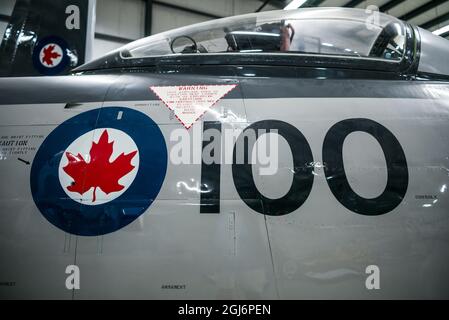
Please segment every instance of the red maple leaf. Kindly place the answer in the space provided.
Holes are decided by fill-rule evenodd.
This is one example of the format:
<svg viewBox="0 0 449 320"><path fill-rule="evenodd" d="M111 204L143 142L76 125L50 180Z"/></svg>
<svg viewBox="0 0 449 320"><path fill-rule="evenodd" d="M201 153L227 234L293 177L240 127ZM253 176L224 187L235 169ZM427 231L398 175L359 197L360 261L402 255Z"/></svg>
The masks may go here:
<svg viewBox="0 0 449 320"><path fill-rule="evenodd" d="M48 65L53 65L53 59L55 59L61 56L61 55L56 52L53 51L55 47L55 45L51 45L49 46L43 50L44 55L42 59L42 62L47 64Z"/></svg>
<svg viewBox="0 0 449 320"><path fill-rule="evenodd" d="M70 177L74 179L73 183L66 188L72 192L76 192L82 195L93 187L93 203L96 199L96 188L100 188L106 194L122 190L124 187L117 181L130 172L135 168L131 163L132 159L136 155L137 151L133 151L127 154L121 153L112 163L109 160L113 152L113 146L114 142L109 142L108 130L104 130L97 144L93 141L90 151L90 163L85 161L80 153L76 156L69 152L65 152L69 163L63 169Z"/></svg>

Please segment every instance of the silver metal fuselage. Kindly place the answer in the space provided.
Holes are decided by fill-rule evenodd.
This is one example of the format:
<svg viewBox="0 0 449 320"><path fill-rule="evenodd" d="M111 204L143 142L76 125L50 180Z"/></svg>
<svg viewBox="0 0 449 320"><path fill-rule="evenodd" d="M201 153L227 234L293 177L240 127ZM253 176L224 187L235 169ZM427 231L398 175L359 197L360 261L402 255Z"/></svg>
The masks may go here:
<svg viewBox="0 0 449 320"><path fill-rule="evenodd" d="M339 299L418 298L449 298L449 174L449 84L444 82L400 80L315 79L277 75L218 76L198 69L190 72L164 73L150 72L85 75L47 78L0 79L0 141L27 140L26 150L21 153L2 154L0 160L0 281L14 281L16 286L0 286L0 298L76 298L272 299L333 298ZM66 120L93 109L112 107L124 107L140 111L153 120L162 132L169 153L174 143L170 138L171 131L185 128L149 88L151 85L236 84L237 88L219 102L187 131L193 144L193 153L201 153L202 129L205 122L220 122L223 129L243 129L259 121L276 120L290 124L302 133L310 146L313 157L312 169L313 186L304 203L291 213L277 216L256 212L243 201L236 188L236 183L245 183L246 176L235 182L232 164L221 163L219 213L213 214L200 213L201 164L173 164L169 161L161 190L149 209L132 223L117 231L100 236L80 236L64 232L47 221L35 204L30 186L31 167L37 151L51 132ZM349 210L332 193L324 170L323 145L326 135L333 126L346 119L369 119L388 129L400 143L407 162L408 182L405 195L396 208L384 214L366 215ZM390 175L382 147L369 133L357 131L347 136L343 148L344 172L354 192L366 199L375 199L385 190ZM295 170L291 149L285 139L280 139L279 170L274 176L257 176L257 164L253 169L255 183L260 193L271 199L280 198L288 192ZM66 266L76 264L81 269L81 290L70 291L65 288ZM380 268L381 290L367 290L365 270L371 264Z"/></svg>

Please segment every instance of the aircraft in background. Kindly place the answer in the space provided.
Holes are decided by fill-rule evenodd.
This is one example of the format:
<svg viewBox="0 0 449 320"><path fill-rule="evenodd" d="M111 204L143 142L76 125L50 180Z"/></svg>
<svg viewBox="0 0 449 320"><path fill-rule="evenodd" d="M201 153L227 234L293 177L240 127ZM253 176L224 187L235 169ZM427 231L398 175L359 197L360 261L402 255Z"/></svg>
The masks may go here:
<svg viewBox="0 0 449 320"><path fill-rule="evenodd" d="M12 285L0 286L0 298L41 298L84 299L97 298L246 299L378 299L449 298L449 138L449 41L383 13L373 18L362 9L324 8L268 12L232 17L189 26L138 40L73 70L72 76L7 78L0 79L0 279ZM65 286L74 264L79 268L80 288Z"/></svg>
<svg viewBox="0 0 449 320"><path fill-rule="evenodd" d="M45 0L17 0L9 23L5 31L0 48L0 77L37 76L62 75L69 74L70 70L85 63L91 59L95 20L95 6L96 0L63 0L59 1Z"/></svg>

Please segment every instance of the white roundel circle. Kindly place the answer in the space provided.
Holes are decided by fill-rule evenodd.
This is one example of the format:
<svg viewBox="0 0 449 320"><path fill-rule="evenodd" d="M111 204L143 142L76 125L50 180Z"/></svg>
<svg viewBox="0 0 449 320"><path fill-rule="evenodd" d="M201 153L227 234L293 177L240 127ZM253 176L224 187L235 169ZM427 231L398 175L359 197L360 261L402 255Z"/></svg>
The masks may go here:
<svg viewBox="0 0 449 320"><path fill-rule="evenodd" d="M44 66L48 68L53 68L57 66L62 62L64 55L63 49L58 44L54 43L50 43L41 48L40 53L39 52L40 63Z"/></svg>
<svg viewBox="0 0 449 320"><path fill-rule="evenodd" d="M117 198L121 195L130 187L138 172L140 160L137 146L131 137L123 131L111 128L100 128L88 132L80 136L69 145L62 155L58 170L59 180L62 188L67 195L73 200L82 204L94 206L104 204ZM121 189L116 191L102 190L105 181L96 181L97 177L103 176L105 172L116 171L113 165L118 163L125 164L126 169L124 175L117 179L105 182L110 183ZM72 191L68 189L74 184L76 177L69 169L69 157L72 161L71 170L78 172L82 172L77 182L83 186L82 190ZM92 165L90 153L95 148L102 151L94 153L103 160L95 162L95 170L92 170ZM112 143L112 153L105 151L109 148L105 145L105 133L106 132L108 145ZM103 145L100 141L103 135ZM76 163L77 169L72 163ZM69 171L73 176L69 175Z"/></svg>

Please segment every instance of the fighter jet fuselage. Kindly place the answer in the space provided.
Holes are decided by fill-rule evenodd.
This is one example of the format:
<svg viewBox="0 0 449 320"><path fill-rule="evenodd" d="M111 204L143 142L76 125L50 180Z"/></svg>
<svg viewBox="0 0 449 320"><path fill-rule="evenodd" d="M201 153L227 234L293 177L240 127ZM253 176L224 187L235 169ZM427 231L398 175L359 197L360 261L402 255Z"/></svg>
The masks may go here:
<svg viewBox="0 0 449 320"><path fill-rule="evenodd" d="M351 29L353 23L366 23L363 10L325 9L257 14L184 28L140 40L74 70L71 76L11 78L0 79L0 236L0 278L15 285L0 287L1 298L142 298L207 299L396 298L447 298L449 294L447 266L449 262L448 177L449 123L449 74L446 63L440 59L449 48L446 40L383 14L373 30ZM65 270L74 264L79 270L79 288L67 288ZM335 17L352 23L336 25L333 36L328 38L321 21Z"/></svg>

